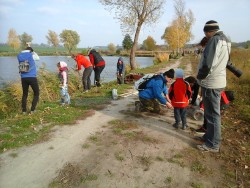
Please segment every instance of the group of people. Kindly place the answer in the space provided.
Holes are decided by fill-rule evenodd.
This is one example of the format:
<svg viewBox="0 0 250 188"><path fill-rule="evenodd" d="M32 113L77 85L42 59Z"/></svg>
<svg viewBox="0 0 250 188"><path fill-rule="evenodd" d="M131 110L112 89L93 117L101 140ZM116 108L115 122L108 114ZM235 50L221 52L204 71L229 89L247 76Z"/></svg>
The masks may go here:
<svg viewBox="0 0 250 188"><path fill-rule="evenodd" d="M186 121L186 108L189 104L190 98L192 97L190 104L194 104L196 100L199 88L201 86L201 92L204 108L204 117L206 125L206 133L199 139L203 141L203 144L197 146L198 149L204 151L219 152L221 141L221 115L220 108L221 92L226 86L226 68L231 47L231 43L219 28L218 22L211 20L205 23L203 30L205 35L201 43L204 48L198 67L198 72L196 77L189 77L184 80L184 74L182 69L171 69L150 80L147 84L146 89L139 92L139 99L142 105L142 110L148 110L151 112L161 113L160 104L165 105L169 108L173 108L175 121L173 125L177 129L182 123L182 129L186 129L188 125ZM36 76L35 55L32 48L29 46L17 56L21 68L22 67L28 66L28 71L20 70L23 93L22 100L22 112L27 114L27 99L29 85L34 93L31 109L31 113L34 113L39 97L39 88ZM91 87L91 82L90 77L93 69L95 73L95 86L101 87L100 79L100 75L105 67L105 61L97 51L92 49L88 52L89 60L81 54L72 54L72 58L77 62L77 71L81 70L82 65L84 68L82 81L84 92L88 92ZM67 64L61 61L57 64L59 71L59 77L61 81L61 104L70 103L70 97L68 93L67 82L68 82L67 73ZM124 66L123 59L119 57L117 64L117 80L119 84L123 84L124 74ZM167 90L167 84L170 84L174 76L176 79L170 86Z"/></svg>
<svg viewBox="0 0 250 188"><path fill-rule="evenodd" d="M39 87L37 79L37 70L35 62L37 60L39 60L39 57L30 46L29 42L27 48L18 54L17 57L19 64L19 71L21 78L22 88L23 92L22 99L22 113L25 114L27 113L27 101L29 86L32 88L34 95L30 112L31 114L35 111L39 98ZM82 66L84 67L83 75L82 76L83 92L88 92L91 88L91 81L90 77L93 69L95 74L94 78L95 82L94 85L101 87L100 78L101 73L105 67L105 61L98 52L94 49L90 49L88 52L89 61L85 56L81 54L72 54L71 56L76 62L76 69L77 71L81 70ZM57 63L58 71L58 77L60 81L60 85L61 105L70 104L70 96L68 90L68 71L67 62L61 61Z"/></svg>
<svg viewBox="0 0 250 188"><path fill-rule="evenodd" d="M223 96L223 91L226 86L226 68L231 48L231 44L223 32L220 30L219 25L216 21L210 19L205 25L203 29L205 36L199 44L204 48L198 67L197 77L190 76L184 79L183 70L179 69L175 70L171 69L160 75L152 79L148 82L145 90L139 91L139 99L142 105L142 110L146 110L152 112L160 113L160 104L165 105L169 108L174 108L174 113L175 123L172 125L176 128L179 128L181 122L183 130L187 127L186 118L186 106L193 105L196 103L199 88L201 88L201 92L204 115L203 131L205 131L203 136L197 138L204 143L196 146L200 151L219 152L221 143L221 96ZM174 77L175 73L176 80L170 86L168 90L167 89L166 84L170 82Z"/></svg>

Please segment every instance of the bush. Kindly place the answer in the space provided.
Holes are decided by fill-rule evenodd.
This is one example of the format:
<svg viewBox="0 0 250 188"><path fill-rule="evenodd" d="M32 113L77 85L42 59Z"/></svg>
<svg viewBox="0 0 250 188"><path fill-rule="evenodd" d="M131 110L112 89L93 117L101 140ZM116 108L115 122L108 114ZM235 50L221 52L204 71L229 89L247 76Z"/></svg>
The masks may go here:
<svg viewBox="0 0 250 188"><path fill-rule="evenodd" d="M154 64L156 64L169 61L169 54L167 53L159 53L155 55L154 60Z"/></svg>

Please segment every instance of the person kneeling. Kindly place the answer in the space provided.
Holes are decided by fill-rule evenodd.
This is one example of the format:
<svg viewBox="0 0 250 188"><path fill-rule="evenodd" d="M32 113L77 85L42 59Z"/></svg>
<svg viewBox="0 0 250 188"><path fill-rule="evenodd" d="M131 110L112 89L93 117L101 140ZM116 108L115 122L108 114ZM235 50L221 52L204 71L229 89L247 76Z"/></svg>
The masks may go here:
<svg viewBox="0 0 250 188"><path fill-rule="evenodd" d="M141 103L142 106L141 111L147 111L155 113L161 113L160 103L167 106L169 108L173 108L171 104L171 102L168 98L168 91L166 85L169 82L174 78L174 69L170 69L164 73L157 76L153 78L147 83L146 88L146 89L139 91L139 99ZM162 95L163 94L167 97L165 97Z"/></svg>

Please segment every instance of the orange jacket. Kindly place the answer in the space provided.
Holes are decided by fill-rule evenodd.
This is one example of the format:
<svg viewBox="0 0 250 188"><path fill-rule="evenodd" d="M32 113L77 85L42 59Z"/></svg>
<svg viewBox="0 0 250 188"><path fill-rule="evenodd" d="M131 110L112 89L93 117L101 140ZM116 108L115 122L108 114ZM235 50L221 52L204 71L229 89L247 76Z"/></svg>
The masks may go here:
<svg viewBox="0 0 250 188"><path fill-rule="evenodd" d="M80 54L79 54L75 57L75 61L77 62L77 69L80 70L81 70L81 65L85 68L91 67L92 65L90 61L84 56Z"/></svg>

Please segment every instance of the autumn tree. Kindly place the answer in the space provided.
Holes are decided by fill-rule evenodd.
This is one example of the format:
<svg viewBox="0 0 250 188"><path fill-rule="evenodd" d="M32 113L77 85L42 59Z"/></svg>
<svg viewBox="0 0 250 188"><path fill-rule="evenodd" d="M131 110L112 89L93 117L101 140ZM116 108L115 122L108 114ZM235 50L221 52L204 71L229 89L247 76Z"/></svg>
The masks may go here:
<svg viewBox="0 0 250 188"><path fill-rule="evenodd" d="M28 35L25 31L23 34L19 36L19 38L21 42L21 48L25 49L27 47L27 43L31 43L33 39L31 35Z"/></svg>
<svg viewBox="0 0 250 188"><path fill-rule="evenodd" d="M143 45L144 49L151 51L155 49L156 47L156 41L150 36L148 36L146 40L143 41Z"/></svg>
<svg viewBox="0 0 250 188"><path fill-rule="evenodd" d="M123 32L130 33L134 33L134 39L130 54L130 65L132 70L136 68L135 57L135 53L137 46L140 32L143 25L145 26L153 24L155 24L163 12L165 1L166 0L100 0L100 2L110 10L115 10L115 18L119 20L120 22L121 28Z"/></svg>
<svg viewBox="0 0 250 188"><path fill-rule="evenodd" d="M132 48L133 44L133 42L129 34L126 34L122 43L123 48L126 50L130 50Z"/></svg>
<svg viewBox="0 0 250 188"><path fill-rule="evenodd" d="M60 36L60 40L63 44L65 48L69 51L70 54L74 48L75 49L76 49L78 44L80 41L80 37L76 31L70 30L63 30L61 34L58 36Z"/></svg>
<svg viewBox="0 0 250 188"><path fill-rule="evenodd" d="M179 49L184 47L186 43L190 41L192 39L192 35L191 30L195 19L191 10L186 11L185 13L185 4L184 0L174 0L175 4L174 5L176 16L176 18L172 21L171 25L166 28L164 33L162 37L165 41L169 45L171 49L177 50L179 54Z"/></svg>
<svg viewBox="0 0 250 188"><path fill-rule="evenodd" d="M15 30L16 29L10 29L8 33L8 38L7 43L10 47L14 49L15 52L20 46L20 41L18 36Z"/></svg>
<svg viewBox="0 0 250 188"><path fill-rule="evenodd" d="M109 53L114 54L116 51L116 47L113 43L109 43L111 44L108 44L108 47Z"/></svg>
<svg viewBox="0 0 250 188"><path fill-rule="evenodd" d="M57 33L51 30L49 30L48 33L47 37L46 35L48 45L52 45L56 50L57 52L57 48L59 44L59 39Z"/></svg>

